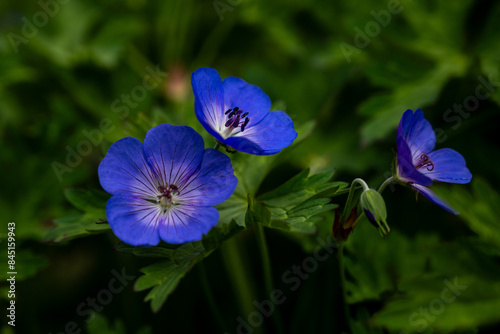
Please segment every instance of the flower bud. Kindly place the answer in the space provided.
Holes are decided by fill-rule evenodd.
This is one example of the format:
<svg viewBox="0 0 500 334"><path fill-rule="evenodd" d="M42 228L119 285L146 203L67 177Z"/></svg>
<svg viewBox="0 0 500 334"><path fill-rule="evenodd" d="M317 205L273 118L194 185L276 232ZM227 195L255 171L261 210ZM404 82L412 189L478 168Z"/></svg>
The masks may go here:
<svg viewBox="0 0 500 334"><path fill-rule="evenodd" d="M360 203L362 208L370 223L376 227L377 227L381 235L384 236L386 235L391 231L386 221L387 217L387 213L385 203L383 197L377 191L372 189L368 189L361 194L360 199Z"/></svg>

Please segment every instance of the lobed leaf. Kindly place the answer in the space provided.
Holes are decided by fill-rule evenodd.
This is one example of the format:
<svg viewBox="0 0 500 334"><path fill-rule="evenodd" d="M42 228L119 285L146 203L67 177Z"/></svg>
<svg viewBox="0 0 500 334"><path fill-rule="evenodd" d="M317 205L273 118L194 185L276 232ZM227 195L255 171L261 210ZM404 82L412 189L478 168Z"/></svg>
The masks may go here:
<svg viewBox="0 0 500 334"><path fill-rule="evenodd" d="M106 208L106 202L109 197L107 193L91 190L70 189L65 191L65 195L68 201L76 208L84 213L81 215L67 217L54 220L56 227L46 233L44 237L44 241L49 242L59 242L90 235L91 234L103 232L110 230L109 224L105 223L106 215L105 206Z"/></svg>

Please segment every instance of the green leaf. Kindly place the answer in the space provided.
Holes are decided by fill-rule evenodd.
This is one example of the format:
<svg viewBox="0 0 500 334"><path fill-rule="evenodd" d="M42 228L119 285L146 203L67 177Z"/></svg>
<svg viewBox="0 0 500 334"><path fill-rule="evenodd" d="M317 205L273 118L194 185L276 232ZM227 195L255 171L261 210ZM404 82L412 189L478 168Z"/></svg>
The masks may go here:
<svg viewBox="0 0 500 334"><path fill-rule="evenodd" d="M248 200L249 205L245 215L245 224L247 228L257 223L260 223L265 226L269 225L271 218L271 214L268 208L267 208L259 202L255 202L249 195Z"/></svg>
<svg viewBox="0 0 500 334"><path fill-rule="evenodd" d="M135 284L135 290L140 291L152 288L145 298L145 301L151 301L151 307L154 312L157 312L165 302L167 298L177 286L180 281L193 266L211 253L205 249L202 242L195 242L185 244L173 250L166 261L159 262L144 268L140 270L145 274L138 279Z"/></svg>
<svg viewBox="0 0 500 334"><path fill-rule="evenodd" d="M469 329L494 323L498 321L498 310L500 306L500 283L498 279L500 268L495 258L487 257L468 240L464 239L457 242L435 244L431 249L432 253L425 272L415 277L402 277L398 289L401 293L394 296L384 308L374 316L375 323L396 331L405 330L411 332L421 331L428 329L439 332L449 332Z"/></svg>
<svg viewBox="0 0 500 334"><path fill-rule="evenodd" d="M338 191L346 187L348 183L342 182L335 182L327 183L334 175L334 171L328 171L309 176L309 169L306 169L276 189L259 197L259 200L263 201L267 206L272 207L290 208L306 200L323 192L325 196L333 196L338 193Z"/></svg>
<svg viewBox="0 0 500 334"><path fill-rule="evenodd" d="M133 254L137 256L162 258L166 260L141 269L145 275L141 276L135 283L135 289L140 291L152 288L150 292L146 295L145 301L151 300L151 306L154 312L158 311L176 287L180 281L193 266L207 256L221 245L223 241L245 229L234 222L229 223L213 229L200 241L184 244L179 246L163 243L159 246L153 247L135 247L122 243L115 248L121 252Z"/></svg>
<svg viewBox="0 0 500 334"><path fill-rule="evenodd" d="M224 202L216 206L215 206L219 213L219 222L218 226L222 226L227 224L233 221L240 226L245 227L245 213L247 209L247 194L244 194L243 188L238 185L236 190L230 198Z"/></svg>
<svg viewBox="0 0 500 334"><path fill-rule="evenodd" d="M347 282L348 298L348 303L355 303L367 300L381 300L383 295L396 289L396 281L404 277L415 277L424 271L428 254L421 251L423 249L428 249L428 245L433 245L438 243L436 236L418 236L413 240L406 237L397 231L393 231L386 239L381 240L379 234L368 221L364 220L356 227L346 243L346 255L345 260L346 268L350 278ZM415 250L419 250L418 254L414 254Z"/></svg>
<svg viewBox="0 0 500 334"><path fill-rule="evenodd" d="M106 202L109 197L107 193L91 190L68 189L65 193L67 200L76 208L85 213L82 215L67 217L54 220L56 227L45 234L44 241L59 242L89 235L93 233L105 232L110 229L109 224L105 223L106 215L105 206L106 208Z"/></svg>
<svg viewBox="0 0 500 334"><path fill-rule="evenodd" d="M459 218L463 219L473 231L479 235L482 239L500 251L500 230L498 222L500 215L500 195L484 180L476 176L472 182L472 192L463 186L445 187L436 188L436 192L446 200L453 207L460 212Z"/></svg>
<svg viewBox="0 0 500 334"><path fill-rule="evenodd" d="M232 221L228 224L224 224L216 227L211 230L207 235L203 237L202 241L203 245L206 250L214 250L220 247L223 242L224 241L230 238L244 230L244 227L238 225L235 221Z"/></svg>
<svg viewBox="0 0 500 334"><path fill-rule="evenodd" d="M77 189L72 188L64 191L64 194L67 200L76 208L82 211L87 212L105 209L106 203L110 196L106 193L93 190L89 190Z"/></svg>
<svg viewBox="0 0 500 334"><path fill-rule="evenodd" d="M324 172L309 176L309 170L304 170L275 190L260 196L259 199L269 210L271 214L271 221L266 226L283 230L304 233L313 233L316 229L317 215L336 208L337 204L329 204L330 198L341 194L348 184L344 182L328 182L334 174L332 171Z"/></svg>
<svg viewBox="0 0 500 334"><path fill-rule="evenodd" d="M216 206L220 215L219 224L230 223L233 219L239 226L245 226L245 213L248 206L247 197L249 194L253 197L257 192L262 182L277 161L283 162L292 148L300 143L310 135L314 127L314 122L311 121L303 124L296 129L298 136L292 146L275 155L267 156L252 155L239 152L231 157L235 175L238 179L238 184L232 196L224 202Z"/></svg>

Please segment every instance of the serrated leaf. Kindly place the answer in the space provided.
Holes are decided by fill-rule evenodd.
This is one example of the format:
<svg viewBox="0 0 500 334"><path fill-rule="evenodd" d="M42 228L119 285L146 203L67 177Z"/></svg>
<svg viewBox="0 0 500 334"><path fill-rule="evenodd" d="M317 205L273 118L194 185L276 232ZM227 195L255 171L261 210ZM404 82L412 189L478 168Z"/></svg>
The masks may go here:
<svg viewBox="0 0 500 334"><path fill-rule="evenodd" d="M110 226L106 223L102 223L103 219L106 217L105 210L102 211L78 216L68 217L54 220L56 227L46 233L43 240L46 242L60 242L70 240L75 238L87 236L94 233L105 232L110 230Z"/></svg>
<svg viewBox="0 0 500 334"><path fill-rule="evenodd" d="M68 201L76 208L85 213L82 215L67 217L54 220L56 227L45 234L44 241L53 242L59 242L96 233L103 232L110 230L109 224L105 223L106 215L106 202L109 198L109 195L103 192L91 190L70 189L65 191L65 195Z"/></svg>
<svg viewBox="0 0 500 334"><path fill-rule="evenodd" d="M286 231L290 231L300 233L313 233L316 231L316 227L315 223L322 219L317 215L334 209L339 206L336 204L328 204L331 200L327 198L325 199L316 199L304 202L291 210L287 211L281 208L270 208L271 220L266 226Z"/></svg>
<svg viewBox="0 0 500 334"><path fill-rule="evenodd" d="M245 224L247 228L257 223L259 223L265 226L268 226L270 222L271 216L269 209L260 203L253 201L249 194L248 199L249 204L245 216Z"/></svg>
<svg viewBox="0 0 500 334"><path fill-rule="evenodd" d="M180 281L195 264L211 253L204 248L202 242L192 242L181 246L173 250L169 260L156 263L140 270L146 275L141 276L136 282L134 287L138 292L147 289L152 288L150 292L146 295L145 301L151 301L151 307L154 312L157 312L165 302L167 298L177 286Z"/></svg>
<svg viewBox="0 0 500 334"><path fill-rule="evenodd" d="M200 241L179 245L171 245L162 243L161 246L151 247L135 247L127 245L123 243L117 246L116 250L138 256L163 258L168 260L156 263L140 270L145 274L138 279L135 284L135 289L139 291L151 288L153 289L146 296L145 301L151 301L151 306L154 312L159 310L168 297L176 287L180 281L193 266L207 256L214 250L220 246L222 242L245 229L234 222L214 228Z"/></svg>
<svg viewBox="0 0 500 334"><path fill-rule="evenodd" d="M245 214L247 207L247 199L242 188L238 186L233 195L227 200L219 205L215 206L219 213L219 225L229 224L231 221L235 221L237 225L244 227L245 225Z"/></svg>
<svg viewBox="0 0 500 334"><path fill-rule="evenodd" d="M301 203L310 198L322 192L329 190L331 190L331 195L343 187L343 183L336 182L328 183L326 182L334 175L334 171L328 171L309 176L309 169L306 169L293 177L275 190L267 193L259 197L259 200L265 203L269 207L273 207L290 208Z"/></svg>
<svg viewBox="0 0 500 334"><path fill-rule="evenodd" d="M219 222L225 224L234 220L239 226L245 226L245 214L248 205L247 198L248 195L255 196L259 187L266 176L277 161L282 162L290 150L292 148L300 143L311 134L315 124L312 120L297 127L298 136L292 145L288 148L277 154L269 156L260 156L241 153L239 152L233 156L231 158L235 174L239 181L236 189L232 196L224 202L216 206L220 215Z"/></svg>
<svg viewBox="0 0 500 334"><path fill-rule="evenodd" d="M283 230L301 233L314 233L316 229L315 223L319 220L315 216L322 213L336 208L337 204L329 204L331 197L338 195L348 184L344 182L328 182L335 172L331 171L324 172L309 176L309 170L307 169L292 178L284 184L276 189L259 197L259 200L268 207L271 214L271 221L266 226Z"/></svg>

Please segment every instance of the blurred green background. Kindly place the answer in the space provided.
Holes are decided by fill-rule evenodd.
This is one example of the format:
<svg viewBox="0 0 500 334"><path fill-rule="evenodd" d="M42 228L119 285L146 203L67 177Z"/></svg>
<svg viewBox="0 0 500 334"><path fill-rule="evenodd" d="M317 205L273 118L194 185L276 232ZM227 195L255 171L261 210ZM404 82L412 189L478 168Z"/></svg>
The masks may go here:
<svg viewBox="0 0 500 334"><path fill-rule="evenodd" d="M129 135L142 139L149 128L163 122L190 125L204 135L208 147L214 144L195 119L190 74L200 66L215 67L223 77L236 76L261 87L273 100L273 108L286 111L298 126L315 119L316 125L309 138L288 153L262 183L259 193L269 191L308 166L314 172L336 169L335 180L349 181L360 176L376 189L390 174L397 125L404 110L422 108L426 117L438 131L438 148L449 147L462 153L474 177L469 185L439 185L436 190L462 213L455 217L422 198L417 203L413 192L398 186L384 193L392 232L384 241L367 222L354 231L346 247L348 295L355 333L497 333L500 325L500 197L496 189L500 184L498 128L500 121L500 2L491 0L439 2L429 0L373 1L284 1L105 0L95 4L78 0L16 2L10 0L0 3L0 86L1 184L0 213L2 249L6 249L7 222L16 221L17 263L17 333L47 333L72 332L64 326L69 322L88 333L237 333L239 310L218 250L204 261L208 283L223 317L215 318L201 283L202 271L196 267L185 278L156 315L143 300L147 292L132 292L132 282L94 317L78 315L78 306L107 287L114 270L139 277L138 269L154 262L112 250L118 241L111 232L54 244L44 237L54 226L54 219L80 214L63 196L66 188L100 189L96 168L110 143ZM314 236L286 235L269 229L268 238L276 284L286 292L287 300L280 308L287 333L339 333L347 328L341 301L337 265L333 257L324 262L293 293L280 276L294 264L301 263L314 248ZM252 229L239 235L249 276L256 282L255 300L265 299ZM442 302L442 290L455 280L465 287L452 303ZM320 225L321 234L329 234L334 213L327 213ZM273 323L268 319L255 333L273 332ZM6 254L0 262L2 282L6 280ZM7 285L2 283L2 309L7 305Z"/></svg>

